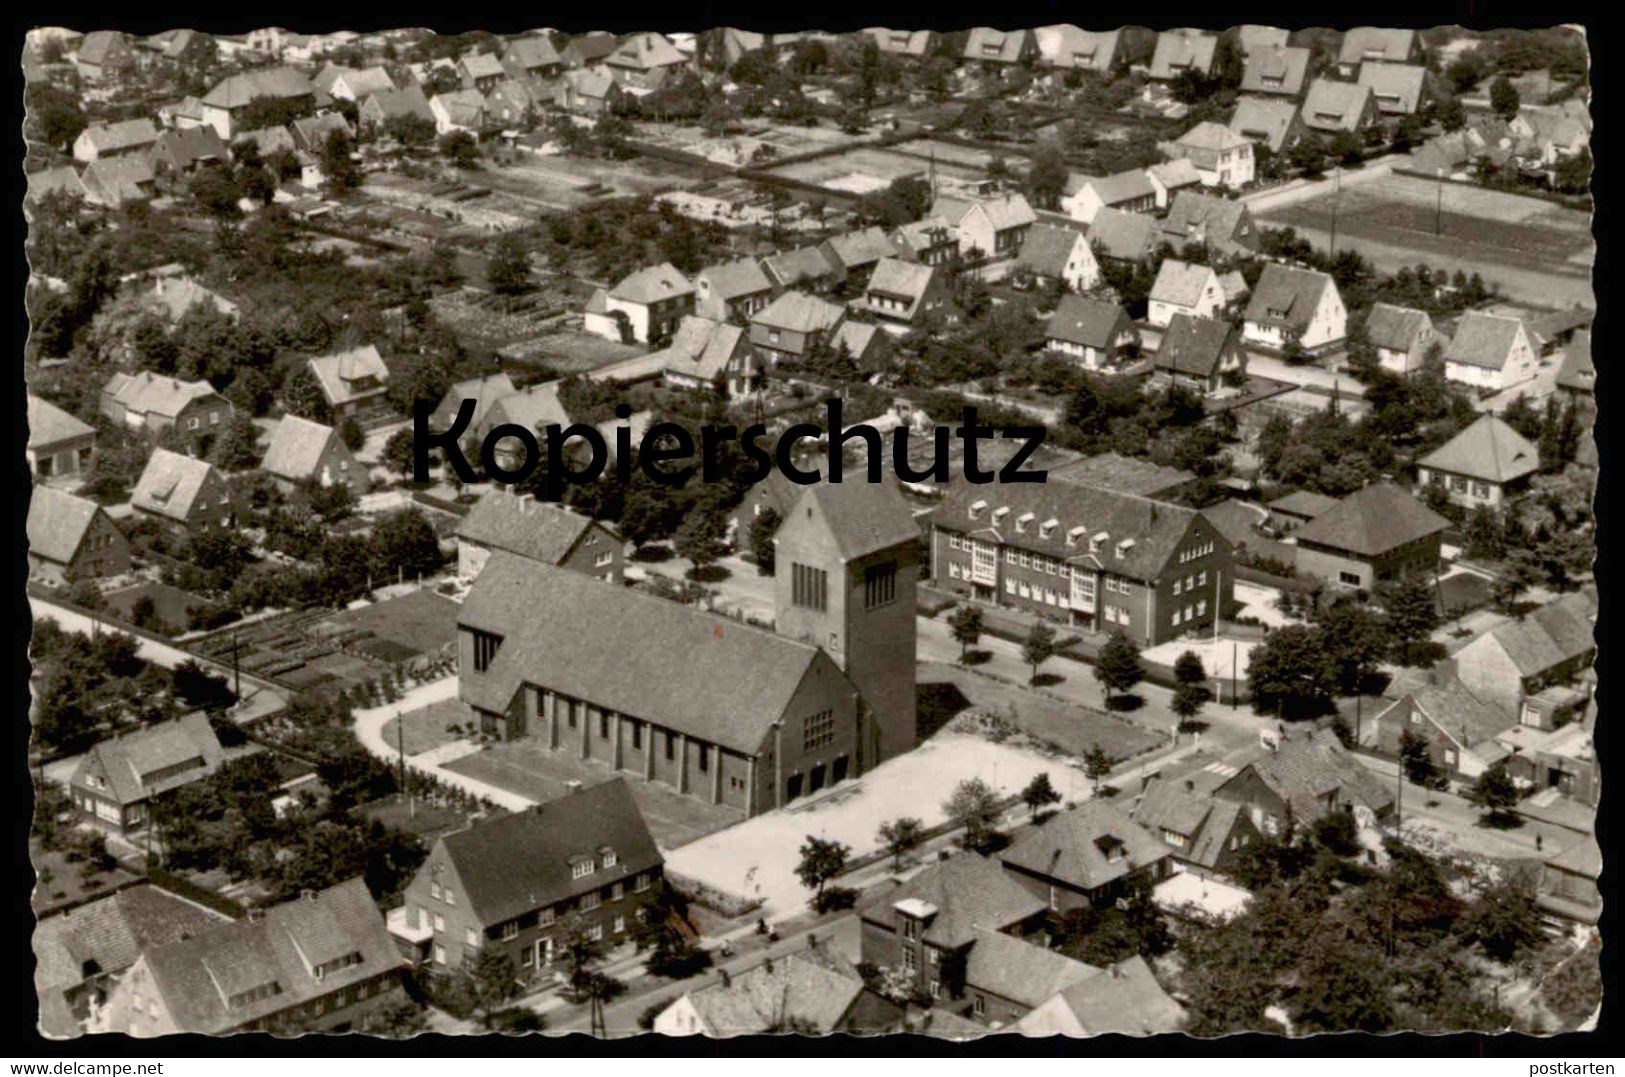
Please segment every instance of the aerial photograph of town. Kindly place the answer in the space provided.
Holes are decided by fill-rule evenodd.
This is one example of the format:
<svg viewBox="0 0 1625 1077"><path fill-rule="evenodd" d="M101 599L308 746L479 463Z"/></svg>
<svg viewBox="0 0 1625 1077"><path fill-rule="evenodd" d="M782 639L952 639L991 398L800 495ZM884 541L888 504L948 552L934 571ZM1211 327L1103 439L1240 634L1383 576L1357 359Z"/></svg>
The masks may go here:
<svg viewBox="0 0 1625 1077"><path fill-rule="evenodd" d="M1583 26L1146 26L1135 8L1075 24L821 31L598 29L447 33L390 24L329 33L35 26L21 43L24 84L28 689L33 986L42 1048L96 1051L98 1038L355 1033L349 1043L520 1032L598 1040L902 1034L964 1044L986 1037L1173 1037L1191 1052L1228 1033L1569 1033L1596 1029L1603 996L1597 754L1591 52Z"/></svg>

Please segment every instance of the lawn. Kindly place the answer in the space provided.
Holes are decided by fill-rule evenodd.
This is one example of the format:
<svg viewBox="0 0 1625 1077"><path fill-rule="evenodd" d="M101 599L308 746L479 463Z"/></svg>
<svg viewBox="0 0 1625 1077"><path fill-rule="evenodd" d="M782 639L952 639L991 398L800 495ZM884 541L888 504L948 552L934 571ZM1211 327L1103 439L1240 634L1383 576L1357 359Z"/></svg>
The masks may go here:
<svg viewBox="0 0 1625 1077"><path fill-rule="evenodd" d="M421 796L410 802L404 797L397 795L357 808L357 814L369 820L375 820L389 826L416 834L429 846L442 835L466 828L470 821L467 814L452 808L438 806Z"/></svg>
<svg viewBox="0 0 1625 1077"><path fill-rule="evenodd" d="M369 631L380 639L391 641L420 654L434 654L455 642L458 604L429 588L422 588L401 596L335 615L329 623L342 629L360 629Z"/></svg>
<svg viewBox="0 0 1625 1077"><path fill-rule="evenodd" d="M35 842L30 842L30 857L37 873L48 877L48 881L39 881L32 895L32 910L38 915L103 897L137 881L140 877L119 867L107 872L87 872L85 862L70 863L62 853L45 851Z"/></svg>
<svg viewBox="0 0 1625 1077"><path fill-rule="evenodd" d="M144 596L152 599L156 613L166 627L176 631L183 631L188 627L191 610L208 606L207 600L184 590L156 581L147 581L104 594L111 610L126 620L130 619L136 602Z"/></svg>
<svg viewBox="0 0 1625 1077"><path fill-rule="evenodd" d="M392 746L400 745L398 725L405 723L404 749L406 756L415 756L466 735L449 731L449 727L466 727L472 720L472 713L467 704L457 699L436 701L416 710L408 712L399 719L391 719L385 723L382 732L383 741Z"/></svg>

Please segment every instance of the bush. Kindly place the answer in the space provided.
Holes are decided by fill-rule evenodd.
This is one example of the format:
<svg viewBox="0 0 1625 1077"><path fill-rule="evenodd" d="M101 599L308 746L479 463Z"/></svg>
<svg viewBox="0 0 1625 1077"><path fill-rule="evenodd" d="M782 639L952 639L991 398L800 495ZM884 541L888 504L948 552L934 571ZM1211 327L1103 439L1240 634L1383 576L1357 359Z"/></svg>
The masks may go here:
<svg viewBox="0 0 1625 1077"><path fill-rule="evenodd" d="M664 1010L670 1006L671 1002L655 1002L644 1009L637 1019L638 1027L645 1031L652 1031L655 1020Z"/></svg>
<svg viewBox="0 0 1625 1077"><path fill-rule="evenodd" d="M819 914L853 908L860 893L856 888L831 886L826 888L814 903L814 911Z"/></svg>

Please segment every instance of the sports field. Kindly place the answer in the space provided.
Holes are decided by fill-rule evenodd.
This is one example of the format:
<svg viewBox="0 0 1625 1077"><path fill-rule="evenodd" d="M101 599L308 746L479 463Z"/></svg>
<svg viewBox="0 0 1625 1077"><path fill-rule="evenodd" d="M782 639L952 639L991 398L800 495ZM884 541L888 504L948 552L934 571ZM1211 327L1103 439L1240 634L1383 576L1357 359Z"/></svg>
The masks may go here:
<svg viewBox="0 0 1625 1077"><path fill-rule="evenodd" d="M1357 186L1345 185L1339 195L1326 190L1312 199L1265 210L1258 216L1267 227L1292 227L1318 246L1328 245L1335 198L1338 249L1357 249L1384 272L1419 264L1455 271L1477 272L1510 297L1549 307L1565 307L1574 303L1595 304L1589 273L1596 253L1588 215L1544 200L1457 184L1439 184L1419 177L1390 175Z"/></svg>

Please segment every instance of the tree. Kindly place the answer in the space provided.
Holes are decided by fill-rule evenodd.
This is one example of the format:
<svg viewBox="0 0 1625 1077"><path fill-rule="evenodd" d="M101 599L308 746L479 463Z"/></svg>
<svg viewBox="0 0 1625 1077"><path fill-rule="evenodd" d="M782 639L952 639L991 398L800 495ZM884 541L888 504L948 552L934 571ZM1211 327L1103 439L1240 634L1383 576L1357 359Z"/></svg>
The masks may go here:
<svg viewBox="0 0 1625 1077"><path fill-rule="evenodd" d="M1144 678L1144 671L1138 649L1126 635L1119 630L1113 632L1101 650L1095 665L1094 676L1101 683L1108 698L1126 694Z"/></svg>
<svg viewBox="0 0 1625 1077"><path fill-rule="evenodd" d="M780 513L768 506L753 518L749 532L749 538L751 549L755 556L758 574L765 576L773 576L776 570L776 533L781 521Z"/></svg>
<svg viewBox="0 0 1625 1077"><path fill-rule="evenodd" d="M1406 729L1402 732L1399 742L1399 757L1408 781L1426 788L1433 788L1440 778L1439 769L1433 760L1428 742L1425 738Z"/></svg>
<svg viewBox="0 0 1625 1077"><path fill-rule="evenodd" d="M385 122L383 129L385 134L403 146L417 147L427 146L433 142L436 134L434 122L426 117L412 113L407 113L389 117Z"/></svg>
<svg viewBox="0 0 1625 1077"><path fill-rule="evenodd" d="M1086 775L1092 781L1095 794L1099 794L1101 781L1109 775L1112 763L1111 759L1098 743L1093 745L1084 757Z"/></svg>
<svg viewBox="0 0 1625 1077"><path fill-rule="evenodd" d="M354 142L347 130L336 129L329 132L322 146L321 163L326 182L333 192L343 194L353 190L361 184L361 172L354 156Z"/></svg>
<svg viewBox="0 0 1625 1077"><path fill-rule="evenodd" d="M228 169L221 167L204 167L193 175L187 186L188 193L201 209L213 216L224 219L232 219L242 216L237 202L242 196L242 191Z"/></svg>
<svg viewBox="0 0 1625 1077"><path fill-rule="evenodd" d="M359 452L365 444L365 431L357 420L352 416L346 418L339 424L338 431L342 443L352 452Z"/></svg>
<svg viewBox="0 0 1625 1077"><path fill-rule="evenodd" d="M289 412L312 421L327 424L331 419L331 409L319 382L308 364L302 363L289 372L283 383L283 401Z"/></svg>
<svg viewBox="0 0 1625 1077"><path fill-rule="evenodd" d="M1519 954L1540 944L1545 937L1541 927L1541 915L1537 903L1537 890L1532 871L1507 871L1500 880L1492 883L1482 892L1465 915L1462 925L1464 935L1477 944L1492 958L1503 963L1510 962Z"/></svg>
<svg viewBox="0 0 1625 1077"><path fill-rule="evenodd" d="M962 842L967 849L982 851L991 845L994 837L993 824L999 809L999 799L991 787L979 777L961 780L943 807L944 814L953 825L964 830Z"/></svg>
<svg viewBox="0 0 1625 1077"><path fill-rule="evenodd" d="M1204 685L1184 682L1177 684L1171 699L1171 708L1180 719L1179 728L1181 733L1205 727L1195 720L1210 697L1210 692Z"/></svg>
<svg viewBox="0 0 1625 1077"><path fill-rule="evenodd" d="M817 912L824 912L825 885L844 871L851 849L839 841L822 839L809 835L800 849L800 860L796 869L797 877L805 886L815 891L809 905Z"/></svg>
<svg viewBox="0 0 1625 1077"><path fill-rule="evenodd" d="M1272 632L1251 652L1248 676L1256 710L1263 712L1273 708L1284 714L1296 715L1321 709L1337 687L1338 668L1326 653L1320 629L1301 625L1288 625Z"/></svg>
<svg viewBox="0 0 1625 1077"><path fill-rule="evenodd" d="M478 162L478 145L473 135L464 130L454 130L441 136L438 145L440 154L457 168L472 169L476 167Z"/></svg>
<svg viewBox="0 0 1625 1077"><path fill-rule="evenodd" d="M1069 174L1064 160L1058 152L1052 150L1040 154L1034 160L1028 172L1026 180L1027 195L1037 207L1049 209L1055 208L1064 193Z"/></svg>
<svg viewBox="0 0 1625 1077"><path fill-rule="evenodd" d="M521 994L522 987L518 979L512 958L498 947L482 947L470 970L475 1004L483 1022L489 1029L493 1014L503 1009Z"/></svg>
<svg viewBox="0 0 1625 1077"><path fill-rule="evenodd" d="M1385 600L1386 624L1394 659L1401 664L1408 666L1419 664L1418 655L1424 653L1422 645L1428 643L1440 622L1435 586L1424 575L1411 575L1399 582Z"/></svg>
<svg viewBox="0 0 1625 1077"><path fill-rule="evenodd" d="M964 605L955 609L948 621L954 640L961 645L961 664L966 662L969 649L979 642L983 628L983 612L980 607L972 605Z"/></svg>
<svg viewBox="0 0 1625 1077"><path fill-rule="evenodd" d="M1354 600L1342 600L1318 613L1317 622L1321 630L1320 638L1328 659L1336 667L1339 690L1345 693L1363 692L1366 681L1392 649L1385 618Z"/></svg>
<svg viewBox="0 0 1625 1077"><path fill-rule="evenodd" d="M487 283L496 294L509 297L523 293L531 288L529 256L528 250L522 237L516 233L507 233L496 242L486 268Z"/></svg>
<svg viewBox="0 0 1625 1077"><path fill-rule="evenodd" d="M726 549L724 541L726 522L724 514L712 505L700 504L690 509L673 537L673 544L676 554L692 562L691 577L703 575L705 570L723 556Z"/></svg>
<svg viewBox="0 0 1625 1077"><path fill-rule="evenodd" d="M1504 827L1517 825L1522 821L1514 811L1519 799L1518 790L1503 761L1481 773L1469 791L1467 800L1475 806L1484 810L1486 822L1493 826Z"/></svg>
<svg viewBox="0 0 1625 1077"><path fill-rule="evenodd" d="M1500 75L1490 85L1489 98L1493 111L1504 120L1510 121L1516 117L1520 109L1521 103L1520 96L1517 90L1505 75Z"/></svg>
<svg viewBox="0 0 1625 1077"><path fill-rule="evenodd" d="M246 416L239 414L232 417L211 448L210 459L218 467L226 471L239 471L256 467L259 461L257 446L258 428Z"/></svg>
<svg viewBox="0 0 1625 1077"><path fill-rule="evenodd" d="M1033 624L1023 644L1023 661L1029 665L1031 671L1030 680L1037 681L1037 668L1056 653L1056 635L1054 629L1046 623L1040 621Z"/></svg>
<svg viewBox="0 0 1625 1077"><path fill-rule="evenodd" d="M420 509L409 507L383 517L374 527L372 539L372 572L380 577L431 575L440 569L443 559L433 525Z"/></svg>
<svg viewBox="0 0 1625 1077"><path fill-rule="evenodd" d="M1042 809L1061 800L1061 795L1054 787L1047 772L1039 772L1021 792L1022 801L1028 806L1034 821Z"/></svg>
<svg viewBox="0 0 1625 1077"><path fill-rule="evenodd" d="M1501 572L1491 584L1491 601L1497 611L1521 620L1526 610L1522 597L1527 590L1539 581L1541 574L1534 552L1526 548L1513 549L1503 564Z"/></svg>
<svg viewBox="0 0 1625 1077"><path fill-rule="evenodd" d="M924 831L923 821L913 817L902 817L882 824L877 832L877 838L892 856L894 871L900 869L902 857L922 843Z"/></svg>

